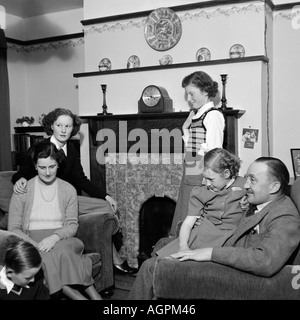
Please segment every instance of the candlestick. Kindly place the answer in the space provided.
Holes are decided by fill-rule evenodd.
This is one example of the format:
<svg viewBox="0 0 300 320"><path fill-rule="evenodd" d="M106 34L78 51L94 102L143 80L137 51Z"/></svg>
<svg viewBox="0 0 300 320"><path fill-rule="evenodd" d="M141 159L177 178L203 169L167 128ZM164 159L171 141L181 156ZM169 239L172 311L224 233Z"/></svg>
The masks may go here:
<svg viewBox="0 0 300 320"><path fill-rule="evenodd" d="M105 84L101 84L101 86L103 94L103 103L102 107L103 111L102 113L98 113L97 115L110 115L113 113L108 113L107 110L108 106L107 108L106 101L106 93L107 85Z"/></svg>
<svg viewBox="0 0 300 320"><path fill-rule="evenodd" d="M226 110L231 109L233 108L227 107L227 103L225 87L226 86L227 78L228 75L226 74L221 74L222 88L222 94L221 103L222 101L220 109L222 110Z"/></svg>

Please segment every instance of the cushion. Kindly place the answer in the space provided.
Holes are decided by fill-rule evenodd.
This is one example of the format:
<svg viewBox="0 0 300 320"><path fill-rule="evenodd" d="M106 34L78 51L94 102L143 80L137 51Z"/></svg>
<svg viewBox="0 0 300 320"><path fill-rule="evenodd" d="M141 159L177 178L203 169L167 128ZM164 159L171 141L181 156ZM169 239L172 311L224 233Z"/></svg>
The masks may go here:
<svg viewBox="0 0 300 320"><path fill-rule="evenodd" d="M5 212L8 212L9 205L10 201L13 191L13 185L11 181L12 175L16 172L14 171L1 171L0 174L0 209Z"/></svg>
<svg viewBox="0 0 300 320"><path fill-rule="evenodd" d="M154 293L157 298L176 299L183 300L181 299L225 300L299 300L300 296L300 291L296 289L296 274L293 270L293 266L287 265L277 273L271 277L261 277L213 262L181 261L175 259L169 258L157 258L154 268L154 275L153 279ZM153 265L153 260L149 259L144 262L149 266Z"/></svg>

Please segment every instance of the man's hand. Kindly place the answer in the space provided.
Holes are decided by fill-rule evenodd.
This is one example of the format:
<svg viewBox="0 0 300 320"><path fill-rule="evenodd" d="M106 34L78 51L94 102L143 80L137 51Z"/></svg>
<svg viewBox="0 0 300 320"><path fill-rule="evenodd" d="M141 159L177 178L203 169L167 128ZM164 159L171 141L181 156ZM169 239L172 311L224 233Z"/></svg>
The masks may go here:
<svg viewBox="0 0 300 320"><path fill-rule="evenodd" d="M43 239L43 240L38 243L38 249L43 252L47 252L51 251L51 250L60 239L58 235L56 234L54 234L50 236Z"/></svg>
<svg viewBox="0 0 300 320"><path fill-rule="evenodd" d="M247 196L244 196L239 202L242 210L245 211L249 208L249 204Z"/></svg>
<svg viewBox="0 0 300 320"><path fill-rule="evenodd" d="M105 198L107 202L108 201L112 209L112 210L114 214L117 210L117 202L110 196L108 194Z"/></svg>
<svg viewBox="0 0 300 320"><path fill-rule="evenodd" d="M192 260L195 261L211 261L212 252L213 248L201 248L203 249L198 249L180 252L173 254L170 255L172 258L177 259L180 261Z"/></svg>
<svg viewBox="0 0 300 320"><path fill-rule="evenodd" d="M14 185L13 189L14 193L18 194L22 194L27 192L27 180L23 177L19 179Z"/></svg>

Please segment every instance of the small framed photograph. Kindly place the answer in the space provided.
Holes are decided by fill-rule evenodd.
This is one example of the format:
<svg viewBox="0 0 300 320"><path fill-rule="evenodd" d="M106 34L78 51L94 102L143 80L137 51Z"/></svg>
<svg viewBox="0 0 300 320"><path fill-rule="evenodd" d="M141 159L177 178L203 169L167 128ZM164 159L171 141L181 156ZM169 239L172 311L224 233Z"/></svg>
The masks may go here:
<svg viewBox="0 0 300 320"><path fill-rule="evenodd" d="M291 149L292 165L293 165L294 177L296 181L297 177L300 177L300 149Z"/></svg>

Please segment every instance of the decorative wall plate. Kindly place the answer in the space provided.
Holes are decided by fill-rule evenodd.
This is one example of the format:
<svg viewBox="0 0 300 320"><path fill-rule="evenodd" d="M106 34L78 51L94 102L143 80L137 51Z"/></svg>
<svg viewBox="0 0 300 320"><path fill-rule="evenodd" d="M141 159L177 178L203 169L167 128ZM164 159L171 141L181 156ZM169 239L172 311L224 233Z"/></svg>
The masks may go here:
<svg viewBox="0 0 300 320"><path fill-rule="evenodd" d="M129 57L127 63L127 67L128 69L132 68L136 68L140 67L140 60L138 56L137 55L133 55Z"/></svg>
<svg viewBox="0 0 300 320"><path fill-rule="evenodd" d="M234 44L230 49L229 54L231 59L232 58L240 58L245 56L245 51L244 47L240 44Z"/></svg>
<svg viewBox="0 0 300 320"><path fill-rule="evenodd" d="M201 61L209 61L211 58L211 54L209 50L210 49L208 49L204 47L202 48L201 48L197 51L196 56L196 60L200 62Z"/></svg>
<svg viewBox="0 0 300 320"><path fill-rule="evenodd" d="M99 69L99 71L106 71L111 70L111 61L107 58L103 58L100 62L98 67Z"/></svg>
<svg viewBox="0 0 300 320"><path fill-rule="evenodd" d="M160 65L168 65L173 63L173 59L171 55L165 55L160 59L159 60Z"/></svg>
<svg viewBox="0 0 300 320"><path fill-rule="evenodd" d="M182 27L180 19L174 11L168 8L158 8L150 13L146 20L145 25L144 32L145 38L149 46L154 49L158 51L165 51L175 46L179 41L181 37L182 33Z"/></svg>

